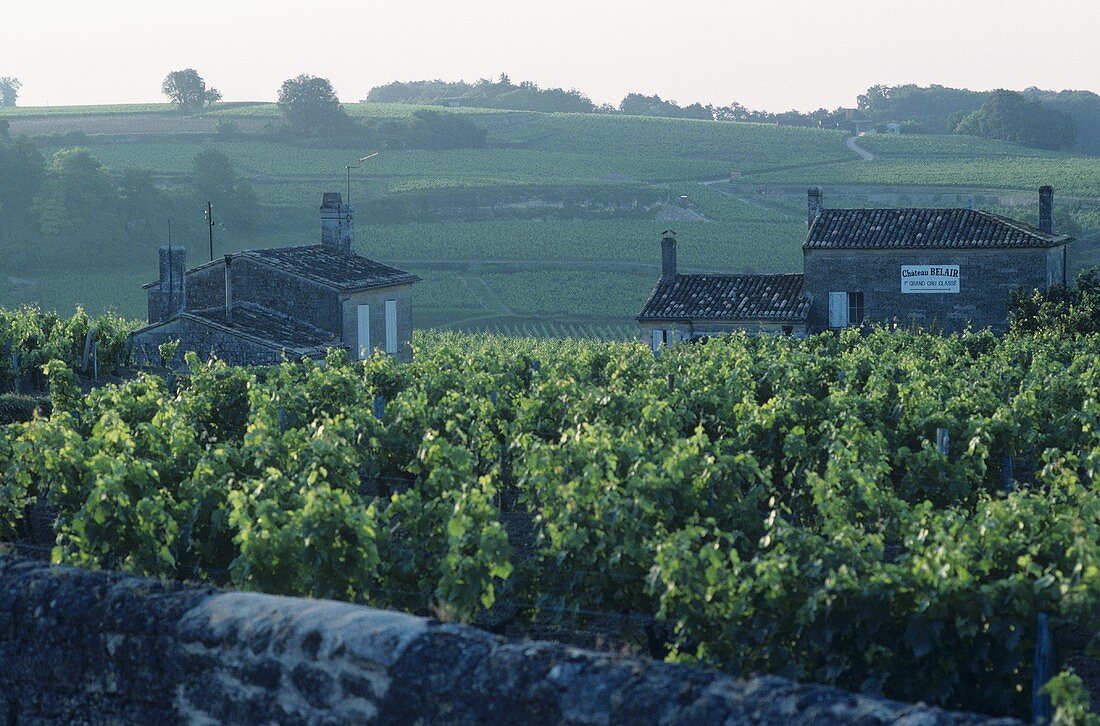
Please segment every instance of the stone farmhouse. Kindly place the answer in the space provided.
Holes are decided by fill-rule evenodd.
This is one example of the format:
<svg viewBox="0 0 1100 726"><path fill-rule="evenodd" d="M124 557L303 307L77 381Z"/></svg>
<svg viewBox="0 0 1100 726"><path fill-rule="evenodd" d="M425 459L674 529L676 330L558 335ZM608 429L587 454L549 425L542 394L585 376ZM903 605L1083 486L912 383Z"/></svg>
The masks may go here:
<svg viewBox="0 0 1100 726"><path fill-rule="evenodd" d="M419 277L353 253L353 209L336 193L324 193L321 209L321 244L236 252L187 270L185 247L160 246L160 278L144 286L148 294L148 324L131 335L131 343L138 363L159 363L159 344L180 340L179 353L194 351L204 357L212 355L234 364L267 364L304 357L322 358L328 348L343 347L365 360L379 349L401 361L411 360L411 288Z"/></svg>
<svg viewBox="0 0 1100 726"><path fill-rule="evenodd" d="M1047 186L1040 188L1038 227L989 212L970 209L826 209L819 188L808 190L808 230L803 243L803 273L771 275L681 274L677 269L675 232L662 234L662 273L637 318L645 338L655 350L661 345L733 331L795 335L872 323L916 324L949 332L988 327L999 332L1006 328L1010 293L1017 288L1044 290L1067 281L1066 253L1071 237L1053 233L1053 191Z"/></svg>

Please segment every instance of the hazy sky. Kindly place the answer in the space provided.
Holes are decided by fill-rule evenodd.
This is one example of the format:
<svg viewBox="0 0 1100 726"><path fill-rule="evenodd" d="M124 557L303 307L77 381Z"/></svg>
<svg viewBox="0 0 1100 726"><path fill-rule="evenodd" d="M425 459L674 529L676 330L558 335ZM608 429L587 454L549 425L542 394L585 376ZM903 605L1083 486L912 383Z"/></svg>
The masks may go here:
<svg viewBox="0 0 1100 726"><path fill-rule="evenodd" d="M507 72L514 81L529 79L542 85L581 89L595 101L617 103L627 91L656 93L684 104L695 100L723 105L736 100L750 107L775 111L853 105L855 96L873 83L933 83L977 89L1038 87L1100 90L1100 0L665 0L659 3L642 0L467 0L460 2L417 0L303 2L112 0L47 1L7 2L0 16L0 76L15 76L23 82L19 105L54 105L164 101L159 85L168 71L193 66L229 100L273 100L282 81L303 72L330 78L343 102L360 100L372 86L390 81L435 78L470 81Z"/></svg>

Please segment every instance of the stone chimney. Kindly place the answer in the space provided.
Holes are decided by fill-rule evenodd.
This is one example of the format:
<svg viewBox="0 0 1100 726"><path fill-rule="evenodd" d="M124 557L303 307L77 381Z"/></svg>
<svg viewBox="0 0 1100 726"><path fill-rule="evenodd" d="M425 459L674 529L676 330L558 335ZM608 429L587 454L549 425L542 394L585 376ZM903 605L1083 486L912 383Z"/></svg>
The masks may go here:
<svg viewBox="0 0 1100 726"><path fill-rule="evenodd" d="M821 190L817 187L810 187L808 190L808 211L807 224L808 228L812 225L817 216L823 211L823 199Z"/></svg>
<svg viewBox="0 0 1100 726"><path fill-rule="evenodd" d="M335 249L346 255L351 255L352 251L354 231L353 210L349 204L344 204L339 193L327 192L323 194L323 202L320 209L321 223L321 244Z"/></svg>
<svg viewBox="0 0 1100 726"><path fill-rule="evenodd" d="M1053 234L1053 191L1052 187L1046 185L1039 188L1039 229L1046 234Z"/></svg>
<svg viewBox="0 0 1100 726"><path fill-rule="evenodd" d="M186 249L181 246L166 246L159 246L159 285L158 290L160 299L159 312L159 321L165 321L176 317L186 309Z"/></svg>
<svg viewBox="0 0 1100 726"><path fill-rule="evenodd" d="M232 256L227 253L224 257L224 277L225 299L225 320L226 324L232 324L233 320L233 302L232 283L231 268Z"/></svg>
<svg viewBox="0 0 1100 726"><path fill-rule="evenodd" d="M677 274L677 266L676 233L671 230L667 230L662 233L661 248L662 246L662 261L661 282L668 283L672 282Z"/></svg>

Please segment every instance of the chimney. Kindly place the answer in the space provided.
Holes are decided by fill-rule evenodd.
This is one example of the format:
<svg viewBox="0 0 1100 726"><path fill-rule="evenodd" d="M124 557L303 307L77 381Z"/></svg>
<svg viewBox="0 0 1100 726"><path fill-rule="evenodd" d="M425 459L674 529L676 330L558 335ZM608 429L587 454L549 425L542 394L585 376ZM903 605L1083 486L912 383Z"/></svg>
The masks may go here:
<svg viewBox="0 0 1100 726"><path fill-rule="evenodd" d="M673 281L677 274L677 257L675 232L671 230L667 230L662 233L661 248L662 246L662 261L661 282L668 283Z"/></svg>
<svg viewBox="0 0 1100 726"><path fill-rule="evenodd" d="M1045 185L1039 188L1039 229L1044 233L1049 234L1053 234L1053 188Z"/></svg>
<svg viewBox="0 0 1100 726"><path fill-rule="evenodd" d="M812 225L817 216L821 213L824 208L821 189L817 187L810 187L808 190L808 211L807 224L808 228Z"/></svg>
<svg viewBox="0 0 1100 726"><path fill-rule="evenodd" d="M159 320L163 321L170 320L186 310L186 249L181 246L164 245L159 247L159 291L160 301Z"/></svg>
<svg viewBox="0 0 1100 726"><path fill-rule="evenodd" d="M353 210L349 204L344 204L339 193L327 192L323 194L323 202L320 209L321 223L321 244L333 248L346 255L351 255L354 231Z"/></svg>
<svg viewBox="0 0 1100 726"><path fill-rule="evenodd" d="M227 254L224 257L224 277L225 299L225 323L231 325L233 321L233 302L232 287L231 264L232 259L231 255Z"/></svg>

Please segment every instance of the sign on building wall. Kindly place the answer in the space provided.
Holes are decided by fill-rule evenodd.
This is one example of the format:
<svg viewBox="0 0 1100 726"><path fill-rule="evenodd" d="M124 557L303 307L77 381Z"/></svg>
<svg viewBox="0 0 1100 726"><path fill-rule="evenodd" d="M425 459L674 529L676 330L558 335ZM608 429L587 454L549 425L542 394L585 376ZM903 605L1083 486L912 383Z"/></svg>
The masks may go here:
<svg viewBox="0 0 1100 726"><path fill-rule="evenodd" d="M901 265L901 292L905 294L920 293L960 293L960 271L958 265Z"/></svg>

